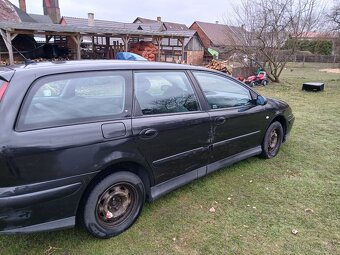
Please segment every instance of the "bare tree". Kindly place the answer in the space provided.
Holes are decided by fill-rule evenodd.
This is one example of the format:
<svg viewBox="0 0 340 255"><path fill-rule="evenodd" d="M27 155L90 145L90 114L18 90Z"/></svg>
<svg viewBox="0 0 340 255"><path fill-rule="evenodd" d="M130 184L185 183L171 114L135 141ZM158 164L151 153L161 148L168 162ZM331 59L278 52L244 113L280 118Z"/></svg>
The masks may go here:
<svg viewBox="0 0 340 255"><path fill-rule="evenodd" d="M331 24L331 30L336 32L340 32L340 2L336 3L331 9L329 14L327 15L327 19Z"/></svg>
<svg viewBox="0 0 340 255"><path fill-rule="evenodd" d="M242 54L252 62L254 61L267 71L269 79L274 82L280 82L279 78L285 66L297 49L298 44L298 40L314 29L319 22L321 15L321 10L318 5L318 0L241 0L240 4L234 7L234 20L231 24L244 28L233 34L235 43L233 50ZM289 49L283 50L288 40L290 44Z"/></svg>

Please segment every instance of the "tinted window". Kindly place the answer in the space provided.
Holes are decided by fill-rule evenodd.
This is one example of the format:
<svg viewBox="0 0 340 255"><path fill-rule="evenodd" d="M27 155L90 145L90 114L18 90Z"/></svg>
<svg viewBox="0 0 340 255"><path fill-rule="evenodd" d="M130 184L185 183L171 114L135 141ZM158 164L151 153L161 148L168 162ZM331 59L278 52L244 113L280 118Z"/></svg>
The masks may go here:
<svg viewBox="0 0 340 255"><path fill-rule="evenodd" d="M194 72L194 75L203 90L208 102L211 109L227 108L241 106L249 104L251 100L251 97L248 89L225 77L220 76L215 74L204 72Z"/></svg>
<svg viewBox="0 0 340 255"><path fill-rule="evenodd" d="M126 84L124 76L116 72L100 72L96 74L86 73L67 75L59 75L47 77L40 80L34 84L25 100L23 108L19 117L18 127L21 129L40 128L51 127L61 125L73 124L90 120L109 119L122 115L125 107L125 94Z"/></svg>
<svg viewBox="0 0 340 255"><path fill-rule="evenodd" d="M141 72L135 73L135 94L142 111L143 115L156 114L183 112L197 111L199 107L194 91L185 73L176 71L169 71L167 72Z"/></svg>

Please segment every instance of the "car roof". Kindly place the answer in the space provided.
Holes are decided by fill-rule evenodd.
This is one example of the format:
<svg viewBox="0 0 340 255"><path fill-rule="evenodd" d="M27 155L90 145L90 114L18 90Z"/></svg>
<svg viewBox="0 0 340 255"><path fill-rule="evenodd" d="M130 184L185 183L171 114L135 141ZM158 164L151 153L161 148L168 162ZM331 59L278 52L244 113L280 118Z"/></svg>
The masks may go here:
<svg viewBox="0 0 340 255"><path fill-rule="evenodd" d="M141 61L114 60L113 60L76 60L72 61L57 61L43 62L31 63L27 65L21 65L11 66L11 68L17 71L22 70L26 70L49 69L57 71L59 69L72 71L87 70L97 70L102 68L105 69L123 69L127 70L144 69L176 69L185 70L189 69L200 70L208 70L205 68L188 65L168 63Z"/></svg>

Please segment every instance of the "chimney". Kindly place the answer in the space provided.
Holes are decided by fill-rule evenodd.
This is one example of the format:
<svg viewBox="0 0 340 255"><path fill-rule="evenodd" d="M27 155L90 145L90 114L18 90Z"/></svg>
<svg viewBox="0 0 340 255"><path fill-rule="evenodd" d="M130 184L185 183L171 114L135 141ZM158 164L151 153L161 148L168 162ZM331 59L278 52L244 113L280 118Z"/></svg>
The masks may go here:
<svg viewBox="0 0 340 255"><path fill-rule="evenodd" d="M19 0L19 8L24 12L26 12L26 0Z"/></svg>
<svg viewBox="0 0 340 255"><path fill-rule="evenodd" d="M95 26L94 13L88 13L88 26Z"/></svg>
<svg viewBox="0 0 340 255"><path fill-rule="evenodd" d="M157 18L157 22L161 22L161 17L159 15Z"/></svg>
<svg viewBox="0 0 340 255"><path fill-rule="evenodd" d="M219 21L215 21L216 24L219 24Z"/></svg>
<svg viewBox="0 0 340 255"><path fill-rule="evenodd" d="M59 24L60 20L60 14L59 1L57 0L43 0L43 3L44 15L48 15L55 24Z"/></svg>

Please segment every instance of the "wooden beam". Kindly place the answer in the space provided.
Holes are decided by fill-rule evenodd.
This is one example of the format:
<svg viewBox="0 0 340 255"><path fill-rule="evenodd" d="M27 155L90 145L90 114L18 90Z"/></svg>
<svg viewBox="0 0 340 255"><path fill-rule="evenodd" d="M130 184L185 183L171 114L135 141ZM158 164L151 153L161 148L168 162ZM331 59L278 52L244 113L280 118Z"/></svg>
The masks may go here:
<svg viewBox="0 0 340 255"><path fill-rule="evenodd" d="M96 52L95 51L95 43L94 36L91 36L92 42L92 53Z"/></svg>
<svg viewBox="0 0 340 255"><path fill-rule="evenodd" d="M128 50L128 44L130 37L129 35L126 35L122 37L122 39L124 43L124 51L127 52Z"/></svg>
<svg viewBox="0 0 340 255"><path fill-rule="evenodd" d="M110 59L110 37L107 36L105 37L106 41L106 48L105 46L106 52L106 58L109 59Z"/></svg>
<svg viewBox="0 0 340 255"><path fill-rule="evenodd" d="M161 57L160 59L161 51L161 44L162 38L160 37L155 37L156 42L158 47L157 60L159 63L161 59Z"/></svg>
<svg viewBox="0 0 340 255"><path fill-rule="evenodd" d="M184 60L184 38L180 39L177 40L182 44L182 49L180 50L182 50L181 54L182 56L181 61L183 64Z"/></svg>
<svg viewBox="0 0 340 255"><path fill-rule="evenodd" d="M5 31L1 29L0 28L0 33L7 48L9 57L9 64L12 65L14 64L14 58L12 45L11 34L9 31Z"/></svg>
<svg viewBox="0 0 340 255"><path fill-rule="evenodd" d="M18 35L19 34L15 34L11 35L11 41L13 41Z"/></svg>
<svg viewBox="0 0 340 255"><path fill-rule="evenodd" d="M47 35L45 36L46 42L46 43L50 43L49 42L52 37L53 36Z"/></svg>
<svg viewBox="0 0 340 255"><path fill-rule="evenodd" d="M80 45L81 43L81 37L79 34L75 36L70 36L71 39L75 42L76 46L76 59L79 60L81 59L81 49Z"/></svg>

